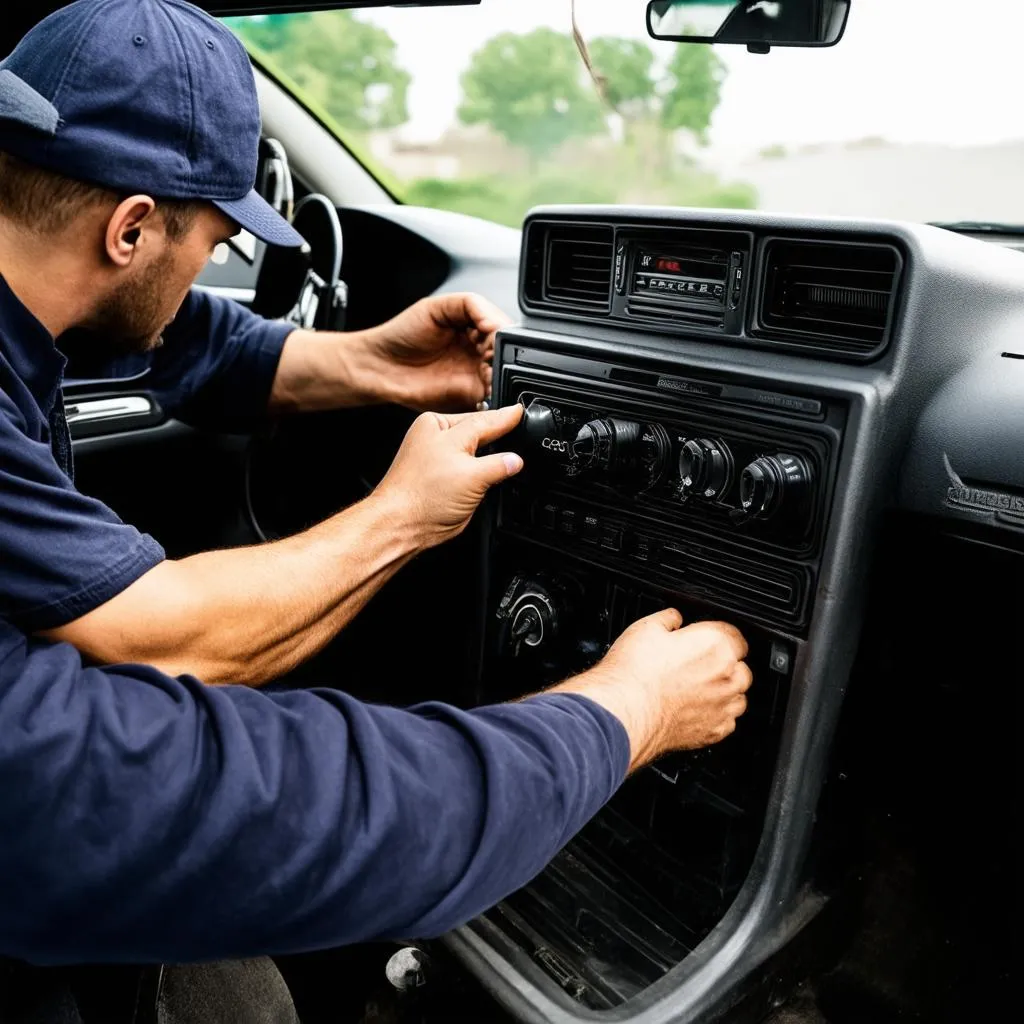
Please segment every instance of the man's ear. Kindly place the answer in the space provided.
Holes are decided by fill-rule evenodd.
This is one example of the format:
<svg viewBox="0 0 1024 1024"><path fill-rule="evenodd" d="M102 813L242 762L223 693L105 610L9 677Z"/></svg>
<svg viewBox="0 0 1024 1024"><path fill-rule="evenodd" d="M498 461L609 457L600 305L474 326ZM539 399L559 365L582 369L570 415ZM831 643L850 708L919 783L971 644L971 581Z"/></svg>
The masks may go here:
<svg viewBox="0 0 1024 1024"><path fill-rule="evenodd" d="M105 249L107 257L117 266L125 267L130 264L145 230L153 228L155 221L155 212L156 204L154 198L144 195L137 195L124 199L114 210L107 224L105 238Z"/></svg>

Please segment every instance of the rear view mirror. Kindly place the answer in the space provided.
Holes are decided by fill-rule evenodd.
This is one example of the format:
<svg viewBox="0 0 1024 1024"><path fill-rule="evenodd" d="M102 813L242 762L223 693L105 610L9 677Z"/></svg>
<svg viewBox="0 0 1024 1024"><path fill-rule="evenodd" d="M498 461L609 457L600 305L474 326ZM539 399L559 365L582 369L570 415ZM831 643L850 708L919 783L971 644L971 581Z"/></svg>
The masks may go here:
<svg viewBox="0 0 1024 1024"><path fill-rule="evenodd" d="M655 39L682 42L746 44L754 52L767 52L771 46L825 47L833 45L841 38L849 14L850 0L651 0L647 9L647 32Z"/></svg>

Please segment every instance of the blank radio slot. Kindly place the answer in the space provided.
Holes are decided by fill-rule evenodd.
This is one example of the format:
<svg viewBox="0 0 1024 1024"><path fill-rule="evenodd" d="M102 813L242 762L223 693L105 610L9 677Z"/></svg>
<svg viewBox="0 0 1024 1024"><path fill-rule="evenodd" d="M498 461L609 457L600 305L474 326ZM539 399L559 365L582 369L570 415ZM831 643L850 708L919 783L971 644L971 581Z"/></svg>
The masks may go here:
<svg viewBox="0 0 1024 1024"><path fill-rule="evenodd" d="M666 543L660 548L660 561L662 568L682 577L691 589L700 589L713 594L730 594L734 600L741 597L759 604L766 604L779 610L790 612L796 609L799 602L800 590L797 579L789 573L775 572L763 566L743 567L737 564L726 562L719 556L713 561L676 544Z"/></svg>

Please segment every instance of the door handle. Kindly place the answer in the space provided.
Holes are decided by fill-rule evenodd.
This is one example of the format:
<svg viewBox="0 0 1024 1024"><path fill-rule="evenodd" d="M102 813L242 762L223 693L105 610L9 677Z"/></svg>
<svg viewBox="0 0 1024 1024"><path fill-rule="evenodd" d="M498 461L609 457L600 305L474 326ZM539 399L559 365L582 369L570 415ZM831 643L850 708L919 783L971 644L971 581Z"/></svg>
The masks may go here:
<svg viewBox="0 0 1024 1024"><path fill-rule="evenodd" d="M152 399L143 395L121 395L109 397L68 401L65 413L70 432L73 438L108 432L127 430L149 425L161 419L161 411Z"/></svg>

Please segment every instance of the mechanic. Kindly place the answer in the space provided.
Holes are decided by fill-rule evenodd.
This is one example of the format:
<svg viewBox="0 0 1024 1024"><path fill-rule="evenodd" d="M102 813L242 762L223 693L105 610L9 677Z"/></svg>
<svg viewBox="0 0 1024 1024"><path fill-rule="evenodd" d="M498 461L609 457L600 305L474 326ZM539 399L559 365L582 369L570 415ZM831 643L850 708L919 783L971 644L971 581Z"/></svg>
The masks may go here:
<svg viewBox="0 0 1024 1024"><path fill-rule="evenodd" d="M515 428L521 408L458 414L487 395L494 335L506 318L479 296L427 298L378 329L346 334L303 332L189 288L215 247L243 227L270 244L295 246L302 241L254 190L260 123L253 73L243 46L220 23L180 0L79 0L38 24L0 66L0 835L0 955L37 964L196 962L322 949L379 937L437 935L473 917L536 875L632 771L668 750L708 745L732 732L751 680L743 637L728 624L701 622L682 629L679 613L666 609L631 626L595 668L544 693L515 703L466 711L433 702L406 711L364 704L335 689L266 692L253 688L287 672L327 643L404 563L463 530L488 489L519 471L518 455L475 453ZM384 479L368 498L299 536L265 545L167 560L160 546L74 487L71 445L61 397L63 346L70 333L121 347L110 374L141 366L163 407L188 420L238 428L272 412L394 401L432 410L415 420Z"/></svg>

